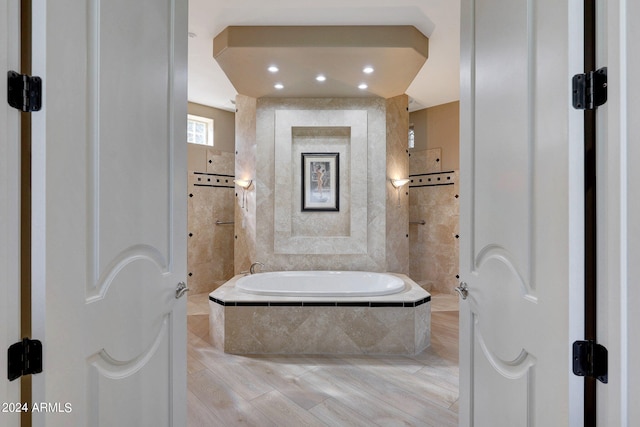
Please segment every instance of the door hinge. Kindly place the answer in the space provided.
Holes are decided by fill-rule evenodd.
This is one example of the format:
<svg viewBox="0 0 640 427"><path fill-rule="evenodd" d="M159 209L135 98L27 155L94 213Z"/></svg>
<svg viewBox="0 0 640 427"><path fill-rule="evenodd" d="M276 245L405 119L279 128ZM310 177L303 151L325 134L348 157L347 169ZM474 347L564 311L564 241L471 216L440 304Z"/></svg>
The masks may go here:
<svg viewBox="0 0 640 427"><path fill-rule="evenodd" d="M577 74L572 78L573 100L573 108L583 110L592 110L607 102L607 66L597 70L582 74Z"/></svg>
<svg viewBox="0 0 640 427"><path fill-rule="evenodd" d="M8 350L8 380L12 381L24 375L34 374L42 372L42 343L38 340L32 340L28 338L24 338L23 340L10 346Z"/></svg>
<svg viewBox="0 0 640 427"><path fill-rule="evenodd" d="M573 371L575 375L595 378L603 383L608 383L608 352L605 347L590 340L591 341L577 341L573 343Z"/></svg>
<svg viewBox="0 0 640 427"><path fill-rule="evenodd" d="M14 71L8 71L8 102L10 106L25 112L40 111L42 103L42 79L39 77L33 77L26 75L20 74Z"/></svg>

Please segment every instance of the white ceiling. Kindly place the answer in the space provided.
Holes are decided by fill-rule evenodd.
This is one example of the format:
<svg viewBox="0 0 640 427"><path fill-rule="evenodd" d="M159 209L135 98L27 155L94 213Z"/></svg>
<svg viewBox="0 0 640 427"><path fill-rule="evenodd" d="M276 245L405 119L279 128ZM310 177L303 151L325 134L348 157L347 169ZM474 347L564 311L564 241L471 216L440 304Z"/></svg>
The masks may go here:
<svg viewBox="0 0 640 427"><path fill-rule="evenodd" d="M234 111L235 107L231 101L238 93L213 57L213 38L228 26L265 25L413 25L429 38L429 57L406 92L413 101L410 105L410 111L459 100L459 0L325 0L321 3L303 0L189 0L189 30L192 34L189 39L188 101L219 108Z"/></svg>

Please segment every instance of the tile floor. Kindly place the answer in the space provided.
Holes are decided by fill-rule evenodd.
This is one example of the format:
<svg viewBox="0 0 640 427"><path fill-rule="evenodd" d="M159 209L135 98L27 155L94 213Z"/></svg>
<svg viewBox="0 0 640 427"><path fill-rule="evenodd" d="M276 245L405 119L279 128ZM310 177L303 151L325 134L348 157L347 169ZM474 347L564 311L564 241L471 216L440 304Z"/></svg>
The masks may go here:
<svg viewBox="0 0 640 427"><path fill-rule="evenodd" d="M416 356L375 356L353 355L327 356L241 356L226 354L210 345L208 334L208 294L191 295L188 299L188 423L189 427L212 426L396 426L457 426L458 378L458 301L456 295L432 293L432 324L431 347Z"/></svg>

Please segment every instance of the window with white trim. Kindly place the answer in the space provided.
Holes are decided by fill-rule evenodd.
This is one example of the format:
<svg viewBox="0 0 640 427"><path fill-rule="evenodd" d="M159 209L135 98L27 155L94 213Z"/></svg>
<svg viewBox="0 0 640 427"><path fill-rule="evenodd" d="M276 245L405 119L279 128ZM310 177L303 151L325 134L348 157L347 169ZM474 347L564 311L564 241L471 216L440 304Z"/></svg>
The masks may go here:
<svg viewBox="0 0 640 427"><path fill-rule="evenodd" d="M213 119L194 115L188 114L187 119L187 142L197 144L212 146L214 145L214 123Z"/></svg>

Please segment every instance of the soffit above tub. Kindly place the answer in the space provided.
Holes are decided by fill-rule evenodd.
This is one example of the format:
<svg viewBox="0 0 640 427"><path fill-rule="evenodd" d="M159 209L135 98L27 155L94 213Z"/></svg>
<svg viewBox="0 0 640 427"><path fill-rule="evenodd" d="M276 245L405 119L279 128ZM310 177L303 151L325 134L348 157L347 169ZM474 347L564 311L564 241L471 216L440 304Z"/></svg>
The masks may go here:
<svg viewBox="0 0 640 427"><path fill-rule="evenodd" d="M428 56L428 38L413 26L229 26L213 39L213 55L216 60L238 93L256 98L267 97L351 97L374 96L390 98L404 93L424 64ZM371 66L374 70L370 75L363 72L364 66ZM268 67L274 65L278 67L277 73L268 72ZM318 74L324 75L327 79L322 82L315 81ZM280 82L284 87L278 90L273 86ZM357 88L362 83L368 85L365 90Z"/></svg>

